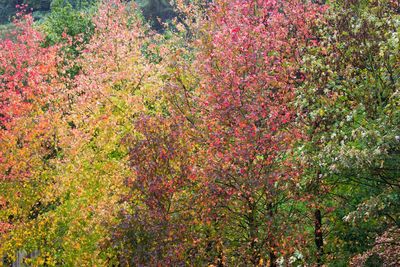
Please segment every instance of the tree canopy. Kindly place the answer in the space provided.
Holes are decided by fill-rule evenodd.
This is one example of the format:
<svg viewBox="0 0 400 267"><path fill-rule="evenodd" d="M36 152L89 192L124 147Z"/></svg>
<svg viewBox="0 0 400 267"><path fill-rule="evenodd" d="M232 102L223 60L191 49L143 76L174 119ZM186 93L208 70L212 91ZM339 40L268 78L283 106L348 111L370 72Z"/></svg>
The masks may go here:
<svg viewBox="0 0 400 267"><path fill-rule="evenodd" d="M137 1L19 1L13 23L0 40L0 248L1 266L372 266L400 266L400 261L400 31L400 4L394 0L314 1L293 0ZM50 9L41 20L36 20L34 10Z"/></svg>

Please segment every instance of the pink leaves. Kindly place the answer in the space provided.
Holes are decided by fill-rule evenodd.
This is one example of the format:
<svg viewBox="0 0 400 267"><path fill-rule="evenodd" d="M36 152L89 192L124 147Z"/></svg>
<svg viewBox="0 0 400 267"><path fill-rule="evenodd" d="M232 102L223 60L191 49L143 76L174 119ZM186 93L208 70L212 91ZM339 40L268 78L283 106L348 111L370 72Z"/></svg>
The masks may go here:
<svg viewBox="0 0 400 267"><path fill-rule="evenodd" d="M231 32L234 34L238 33L240 31L240 27L235 27L234 30L233 28Z"/></svg>

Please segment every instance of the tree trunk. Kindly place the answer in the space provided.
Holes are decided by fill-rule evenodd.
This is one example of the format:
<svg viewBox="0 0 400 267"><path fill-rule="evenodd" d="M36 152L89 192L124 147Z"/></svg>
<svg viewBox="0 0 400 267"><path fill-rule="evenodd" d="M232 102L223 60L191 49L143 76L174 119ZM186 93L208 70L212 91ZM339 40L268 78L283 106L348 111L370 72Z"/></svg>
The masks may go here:
<svg viewBox="0 0 400 267"><path fill-rule="evenodd" d="M274 248L275 248L275 244L271 231L273 229L270 229L270 234L269 240L270 244L269 259L269 267L277 267L277 256L276 256ZM274 214L272 202L268 204L270 219L271 217L271 221L273 221Z"/></svg>
<svg viewBox="0 0 400 267"><path fill-rule="evenodd" d="M324 255L323 246L323 242L322 223L322 218L321 211L320 209L316 209L314 214L315 224L315 235L314 235L316 247L317 249L317 266L322 266L323 260L322 262L323 253Z"/></svg>

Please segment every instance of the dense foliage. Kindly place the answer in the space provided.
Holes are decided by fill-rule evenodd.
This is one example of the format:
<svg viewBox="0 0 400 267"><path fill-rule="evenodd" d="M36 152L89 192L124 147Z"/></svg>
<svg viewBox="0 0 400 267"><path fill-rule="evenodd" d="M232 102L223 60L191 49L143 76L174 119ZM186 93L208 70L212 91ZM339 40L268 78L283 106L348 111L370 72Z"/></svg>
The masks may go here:
<svg viewBox="0 0 400 267"><path fill-rule="evenodd" d="M11 30L0 42L0 252L2 265L55 266L391 266L400 266L400 9L398 1L388 0L316 1L289 0L141 1L72 1L54 0L51 5L51 12L44 20L35 23L27 5L22 5ZM155 7L167 22L147 11Z"/></svg>

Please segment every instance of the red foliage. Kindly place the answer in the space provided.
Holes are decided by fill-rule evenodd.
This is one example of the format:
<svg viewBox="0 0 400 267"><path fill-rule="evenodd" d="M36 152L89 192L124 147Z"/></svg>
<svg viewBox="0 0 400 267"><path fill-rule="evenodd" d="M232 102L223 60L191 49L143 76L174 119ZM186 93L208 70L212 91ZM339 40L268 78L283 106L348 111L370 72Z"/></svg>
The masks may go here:
<svg viewBox="0 0 400 267"><path fill-rule="evenodd" d="M43 39L43 35L33 28L33 18L29 15L19 14L19 18L15 22L17 29L13 38L0 41L0 159L0 179L11 178L20 179L28 176L35 157L33 147L29 148L30 144L41 140L37 140L49 133L49 119L43 116L46 112L51 94L51 81L55 74L56 58L57 47L44 48L41 46Z"/></svg>
<svg viewBox="0 0 400 267"><path fill-rule="evenodd" d="M250 244L250 251L242 254L255 264L259 260L265 248L269 251L270 262L274 262L279 247L284 247L284 242L279 235L284 232L285 225L275 225L275 219L282 193L297 181L299 173L293 163L288 160L292 143L299 139L300 135L291 124L297 113L291 105L295 91L295 73L299 68L302 49L310 39L309 22L313 21L319 13L319 8L312 4L305 4L301 1L272 1L217 1L209 15L208 28L210 34L205 37L201 46L203 52L198 60L201 71L201 86L199 108L204 123L202 128L206 134L205 155L207 163L205 169L211 200L217 217L221 217L224 213L234 217L238 215L236 222L225 225L239 224L242 219L246 221L244 231L239 226L231 230L236 233L243 244ZM289 193L286 200L291 198Z"/></svg>
<svg viewBox="0 0 400 267"><path fill-rule="evenodd" d="M277 257L292 253L302 239L294 225L277 223L286 215L280 210L282 204L294 198L289 189L298 181L299 169L289 159L292 146L301 136L292 125L297 112L291 105L295 91L296 73L300 65L301 52L310 39L309 24L319 13L318 6L295 0L291 1L216 1L203 24L202 38L198 43L196 70L200 85L196 90L189 88L185 82L185 70L178 74L176 69L166 92L171 105L169 115L155 118L140 117L136 126L144 139L135 142L130 154L136 177L135 188L139 188L146 204L147 224L174 234L180 242L153 247L159 259L181 259L176 253L190 253L209 263L225 264L230 257L246 264L259 264L269 259L271 267L276 263ZM185 206L194 212L189 223L197 232L189 231L182 222L187 216L169 213L170 203ZM181 233L187 233L185 237L204 247L192 249L183 240ZM183 194L186 198L181 205L172 198ZM159 240L169 235L164 232L155 238ZM201 220L198 227L192 226L196 220ZM179 62L170 65L181 67Z"/></svg>

